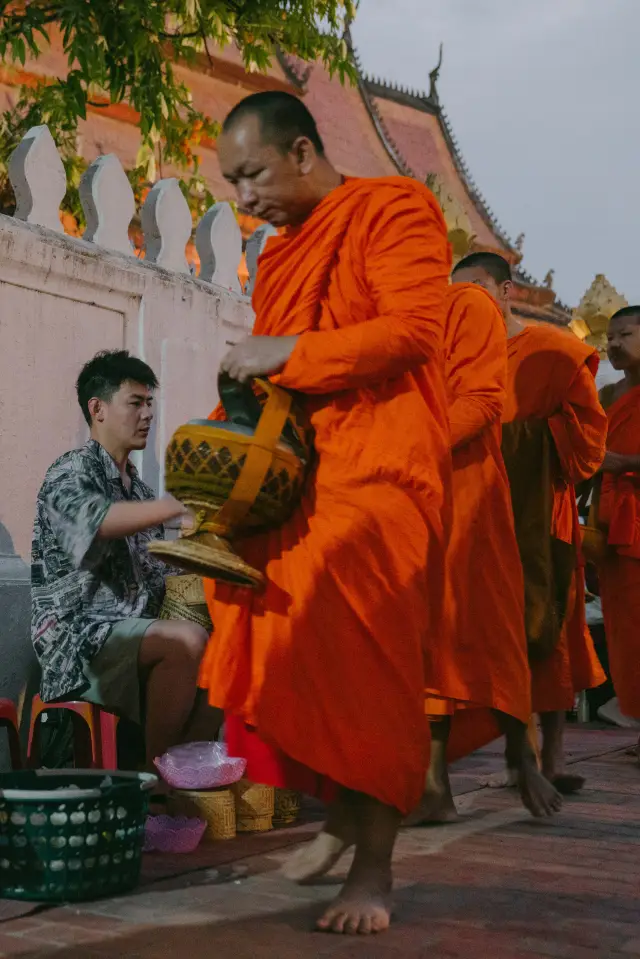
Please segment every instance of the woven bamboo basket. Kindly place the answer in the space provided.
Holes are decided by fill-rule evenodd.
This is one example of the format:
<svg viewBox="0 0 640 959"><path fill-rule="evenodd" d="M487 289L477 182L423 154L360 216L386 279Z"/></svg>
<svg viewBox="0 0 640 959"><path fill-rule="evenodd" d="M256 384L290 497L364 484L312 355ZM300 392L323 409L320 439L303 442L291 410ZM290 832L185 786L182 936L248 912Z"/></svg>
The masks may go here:
<svg viewBox="0 0 640 959"><path fill-rule="evenodd" d="M213 629L205 597L202 578L195 575L180 575L166 577L166 589L164 601L159 615L161 619L184 620L196 623L211 633Z"/></svg>
<svg viewBox="0 0 640 959"><path fill-rule="evenodd" d="M204 791L182 790L173 790L169 796L169 809L171 814L178 816L197 817L206 821L207 827L204 837L209 840L226 840L236 838L236 807L234 794L231 789L223 788Z"/></svg>
<svg viewBox="0 0 640 959"><path fill-rule="evenodd" d="M301 802L301 798L300 793L291 790L283 789L275 789L275 795L273 825L274 828L281 828L292 825L296 822L300 814Z"/></svg>
<svg viewBox="0 0 640 959"><path fill-rule="evenodd" d="M257 832L268 831L272 829L275 803L275 788L254 784L244 779L233 785L236 808L236 827L238 832Z"/></svg>

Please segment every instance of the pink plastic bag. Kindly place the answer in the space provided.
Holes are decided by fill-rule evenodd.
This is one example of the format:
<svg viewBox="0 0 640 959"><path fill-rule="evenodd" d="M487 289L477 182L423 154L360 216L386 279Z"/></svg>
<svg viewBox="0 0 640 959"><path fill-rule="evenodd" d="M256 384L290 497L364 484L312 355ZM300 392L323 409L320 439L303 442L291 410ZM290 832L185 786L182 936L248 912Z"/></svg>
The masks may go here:
<svg viewBox="0 0 640 959"><path fill-rule="evenodd" d="M203 790L226 786L238 781L243 777L247 761L240 758L232 758L228 756L225 744L216 742L199 742L174 747L154 762L162 778L175 789Z"/></svg>

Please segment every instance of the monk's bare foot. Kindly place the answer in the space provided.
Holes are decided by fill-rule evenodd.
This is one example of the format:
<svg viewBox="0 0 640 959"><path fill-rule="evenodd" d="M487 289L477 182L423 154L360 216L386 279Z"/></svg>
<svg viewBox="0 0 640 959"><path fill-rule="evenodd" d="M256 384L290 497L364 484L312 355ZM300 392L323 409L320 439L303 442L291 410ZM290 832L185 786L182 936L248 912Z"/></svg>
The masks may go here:
<svg viewBox="0 0 640 959"><path fill-rule="evenodd" d="M300 884L310 884L318 880L332 869L341 857L356 842L356 825L353 805L340 798L329 806L327 821L322 832L310 843L306 844L294 853L283 867L282 871L286 878Z"/></svg>
<svg viewBox="0 0 640 959"><path fill-rule="evenodd" d="M331 835L323 830L313 841L306 843L292 855L282 868L283 875L288 879L299 884L311 884L319 879L331 870L345 852L350 848L350 844L341 838Z"/></svg>
<svg viewBox="0 0 640 959"><path fill-rule="evenodd" d="M390 924L392 906L391 901L392 880L390 866L362 868L355 860L345 884L337 898L318 921L317 926L319 930L341 934L366 935L385 931Z"/></svg>
<svg viewBox="0 0 640 959"><path fill-rule="evenodd" d="M422 825L451 823L459 820L459 816L450 787L445 786L439 787L429 784L418 807L403 820L403 827L414 827Z"/></svg>
<svg viewBox="0 0 640 959"><path fill-rule="evenodd" d="M562 797L553 785L542 774L538 769L535 757L532 753L527 753L523 758L518 773L518 784L523 804L535 818L550 816L559 810L562 804Z"/></svg>
<svg viewBox="0 0 640 959"><path fill-rule="evenodd" d="M564 796L573 795L581 791L585 783L585 778L577 774L559 773L549 776L545 775L546 777L560 794Z"/></svg>
<svg viewBox="0 0 640 959"><path fill-rule="evenodd" d="M516 769L505 767L502 771L488 775L483 781L483 785L493 789L506 788L517 788L518 784L518 774Z"/></svg>

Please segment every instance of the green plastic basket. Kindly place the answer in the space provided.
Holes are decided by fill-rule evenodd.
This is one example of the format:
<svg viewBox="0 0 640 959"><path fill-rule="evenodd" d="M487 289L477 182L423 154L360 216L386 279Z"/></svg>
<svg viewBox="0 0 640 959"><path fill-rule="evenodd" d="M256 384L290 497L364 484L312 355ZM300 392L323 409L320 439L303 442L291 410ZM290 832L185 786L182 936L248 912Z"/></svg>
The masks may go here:
<svg viewBox="0 0 640 959"><path fill-rule="evenodd" d="M62 902L80 901L118 894L134 888L139 880L145 823L148 810L149 792L158 780L151 774L76 770L39 770L0 774L0 897L33 901Z"/></svg>

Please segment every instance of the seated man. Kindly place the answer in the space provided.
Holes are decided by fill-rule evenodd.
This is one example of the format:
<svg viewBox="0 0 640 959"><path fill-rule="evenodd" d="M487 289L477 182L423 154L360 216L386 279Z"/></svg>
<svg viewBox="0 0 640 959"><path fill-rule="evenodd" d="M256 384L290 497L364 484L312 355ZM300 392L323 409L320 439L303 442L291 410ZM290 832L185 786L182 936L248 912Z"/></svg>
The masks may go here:
<svg viewBox="0 0 640 959"><path fill-rule="evenodd" d="M150 367L125 351L101 352L82 369L77 384L78 400L91 432L85 447L64 454L49 468L38 497L32 549L32 641L42 669L42 698L46 701L84 698L137 723L145 715L146 765L151 771L154 759L182 740L194 710L199 664L208 638L205 630L191 622L158 620L167 574L174 572L147 551L148 542L164 536L163 523L186 514L186 509L170 495L158 500L128 459L132 451L145 449L153 416L153 391L159 383Z"/></svg>

